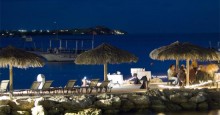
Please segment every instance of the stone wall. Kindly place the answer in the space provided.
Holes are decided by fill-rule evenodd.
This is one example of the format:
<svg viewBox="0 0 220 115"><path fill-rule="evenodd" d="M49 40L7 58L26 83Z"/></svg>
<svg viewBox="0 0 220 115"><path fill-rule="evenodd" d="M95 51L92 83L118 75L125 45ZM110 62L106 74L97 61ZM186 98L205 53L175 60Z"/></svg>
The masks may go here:
<svg viewBox="0 0 220 115"><path fill-rule="evenodd" d="M140 93L118 94L108 94L104 93L95 95L80 95L62 96L40 97L35 98L31 97L27 99L16 99L12 100L6 99L0 99L0 111L1 115L10 115L8 114L17 115L31 115L29 114L36 115L86 115L90 114L94 115L109 114L114 114L122 112L129 112L150 111L154 111L158 112L163 111L172 111L189 110L193 111L200 110L205 110L220 109L220 92L214 90L202 89L198 90L198 89L193 90L191 89L182 89L174 90L164 89L162 92L157 89L152 89L145 93Z"/></svg>

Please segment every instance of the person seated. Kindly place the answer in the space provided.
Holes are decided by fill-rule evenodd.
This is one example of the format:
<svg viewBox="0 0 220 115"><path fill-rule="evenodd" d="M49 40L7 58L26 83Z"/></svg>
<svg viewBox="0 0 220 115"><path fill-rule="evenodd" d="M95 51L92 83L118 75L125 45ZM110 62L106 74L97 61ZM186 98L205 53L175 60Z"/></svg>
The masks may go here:
<svg viewBox="0 0 220 115"><path fill-rule="evenodd" d="M184 66L181 66L179 72L178 70L178 74L177 75L180 82L179 83L180 86L184 86L186 81L186 74Z"/></svg>
<svg viewBox="0 0 220 115"><path fill-rule="evenodd" d="M201 65L200 65L197 70L196 75L195 74L196 83L202 83L208 81L208 75L205 71L205 67Z"/></svg>
<svg viewBox="0 0 220 115"><path fill-rule="evenodd" d="M182 66L182 70L183 68L186 73L186 68L184 64L181 64L180 69Z"/></svg>
<svg viewBox="0 0 220 115"><path fill-rule="evenodd" d="M194 84L196 82L196 78L197 68L195 68L192 66L191 65L189 72L189 82L190 84Z"/></svg>
<svg viewBox="0 0 220 115"><path fill-rule="evenodd" d="M141 84L141 83L137 76L137 73L134 73L132 78L133 79L129 80L133 82L133 84ZM131 83L131 82L130 81L130 83Z"/></svg>
<svg viewBox="0 0 220 115"><path fill-rule="evenodd" d="M167 72L168 74L168 80L174 80L173 84L177 85L178 83L178 78L176 77L177 75L175 69L175 65L173 64L171 64Z"/></svg>

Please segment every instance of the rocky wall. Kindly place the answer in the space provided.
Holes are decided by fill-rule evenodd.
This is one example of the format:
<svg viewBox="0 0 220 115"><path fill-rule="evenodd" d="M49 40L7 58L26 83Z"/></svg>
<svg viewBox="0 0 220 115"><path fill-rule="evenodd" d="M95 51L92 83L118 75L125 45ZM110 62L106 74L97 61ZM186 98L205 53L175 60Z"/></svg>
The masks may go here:
<svg viewBox="0 0 220 115"><path fill-rule="evenodd" d="M90 114L90 115L113 114L129 112L150 111L154 111L158 112L165 111L175 111L188 110L192 111L201 110L207 110L220 109L220 92L215 90L203 89L176 89L168 90L170 89L165 89L161 91L157 89L153 89L143 93L138 93L116 94L108 94L104 93L95 95L74 95L66 96L58 95L60 96L42 97L31 97L24 99L25 98L10 100L5 98L0 100L0 114L3 115L47 115L86 115Z"/></svg>

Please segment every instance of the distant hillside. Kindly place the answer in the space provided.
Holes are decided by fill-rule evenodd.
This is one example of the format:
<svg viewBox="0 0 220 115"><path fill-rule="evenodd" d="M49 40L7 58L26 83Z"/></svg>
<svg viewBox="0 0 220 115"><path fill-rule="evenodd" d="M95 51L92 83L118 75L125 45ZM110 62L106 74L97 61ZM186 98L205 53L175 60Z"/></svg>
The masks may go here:
<svg viewBox="0 0 220 115"><path fill-rule="evenodd" d="M86 34L103 35L122 35L127 34L127 32L120 30L115 29L111 29L107 27L103 26L95 26L97 27L83 28L66 29L52 30L27 30L23 29L17 30L2 30L1 29L0 34L2 37L6 37L21 36L25 36L23 35L27 36L28 34L28 36L41 35L53 35L58 33L60 35L67 35L82 34Z"/></svg>

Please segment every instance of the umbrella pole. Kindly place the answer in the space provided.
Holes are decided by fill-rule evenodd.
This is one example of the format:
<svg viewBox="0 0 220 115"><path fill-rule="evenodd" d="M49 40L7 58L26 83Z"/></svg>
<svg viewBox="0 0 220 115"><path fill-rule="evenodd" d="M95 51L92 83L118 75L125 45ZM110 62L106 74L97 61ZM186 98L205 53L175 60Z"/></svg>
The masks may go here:
<svg viewBox="0 0 220 115"><path fill-rule="evenodd" d="M107 75L107 63L105 63L104 66L104 81L107 81L108 80Z"/></svg>
<svg viewBox="0 0 220 115"><path fill-rule="evenodd" d="M11 94L13 90L13 69L12 65L9 65L9 69L10 79L10 85L9 83L10 89Z"/></svg>
<svg viewBox="0 0 220 115"><path fill-rule="evenodd" d="M179 59L176 59L176 72L180 71L179 70Z"/></svg>
<svg viewBox="0 0 220 115"><path fill-rule="evenodd" d="M189 64L190 59L187 59L186 62L187 71L186 74L186 86L189 86L189 67L190 69Z"/></svg>

